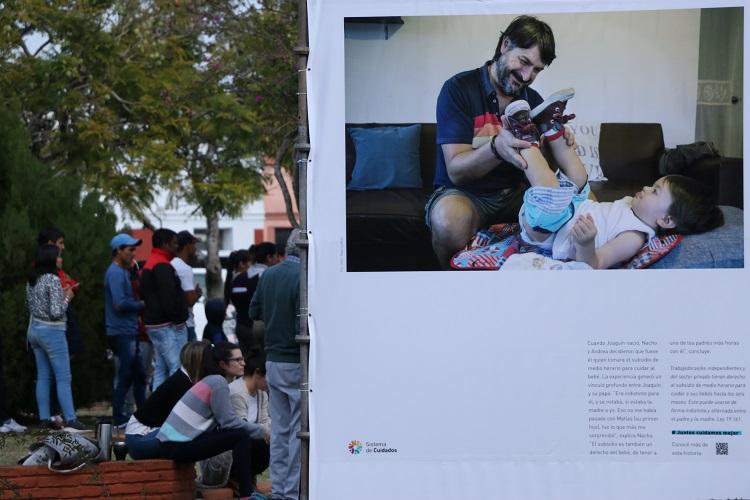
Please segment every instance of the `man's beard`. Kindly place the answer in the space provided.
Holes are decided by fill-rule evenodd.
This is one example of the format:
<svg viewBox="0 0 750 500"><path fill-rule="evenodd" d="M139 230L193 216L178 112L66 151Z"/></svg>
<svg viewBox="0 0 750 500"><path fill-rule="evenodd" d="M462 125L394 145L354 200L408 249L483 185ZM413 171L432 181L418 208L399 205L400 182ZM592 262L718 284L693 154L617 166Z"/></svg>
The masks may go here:
<svg viewBox="0 0 750 500"><path fill-rule="evenodd" d="M511 71L503 60L502 56L495 61L495 79L498 86L503 94L510 97L519 97L520 95L527 85L517 74L513 77L522 84L516 88L511 81Z"/></svg>

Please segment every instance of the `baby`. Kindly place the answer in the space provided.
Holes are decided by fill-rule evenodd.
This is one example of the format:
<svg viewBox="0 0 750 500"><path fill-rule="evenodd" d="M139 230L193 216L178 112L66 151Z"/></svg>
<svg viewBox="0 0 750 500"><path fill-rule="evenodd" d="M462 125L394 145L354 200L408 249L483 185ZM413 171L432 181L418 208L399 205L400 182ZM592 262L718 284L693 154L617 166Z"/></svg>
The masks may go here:
<svg viewBox="0 0 750 500"><path fill-rule="evenodd" d="M519 213L522 240L536 246L556 260L575 260L584 262L596 269L605 269L632 258L654 234L682 233L700 233L723 225L723 214L716 204L711 190L706 186L688 177L677 175L665 176L631 196L625 197L614 202L599 202L589 199L590 190L586 170L573 148L569 147L563 137L564 124L575 116L564 116L565 105L574 94L573 89L565 89L554 94L533 110L522 100L511 102L501 120L516 138L530 142L532 146L519 152L528 164L525 174L531 186L524 195L524 203ZM553 172L539 148L543 137L561 171Z"/></svg>

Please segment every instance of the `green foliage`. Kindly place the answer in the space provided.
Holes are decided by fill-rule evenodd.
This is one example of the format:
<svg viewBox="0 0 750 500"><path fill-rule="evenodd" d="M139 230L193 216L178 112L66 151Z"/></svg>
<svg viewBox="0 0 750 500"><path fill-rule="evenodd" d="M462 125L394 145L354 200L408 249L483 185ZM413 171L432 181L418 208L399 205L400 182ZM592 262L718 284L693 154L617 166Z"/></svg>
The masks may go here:
<svg viewBox="0 0 750 500"><path fill-rule="evenodd" d="M4 371L8 390L8 406L12 411L26 410L37 411L34 394L35 368L32 355L26 346L26 331L29 318L25 303L25 283L34 257L38 230L48 226L60 227L66 233L66 249L63 255L65 270L82 284L71 306L79 322L86 349L72 364L74 401L78 407L109 398L111 393L111 367L104 361L103 275L110 262L108 242L115 232L115 216L94 194L83 194L81 180L69 175L55 175L52 169L36 160L30 152L28 135L19 119L19 111L0 105L0 277L0 327L3 337L0 365Z"/></svg>
<svg viewBox="0 0 750 500"><path fill-rule="evenodd" d="M0 10L0 94L19 98L35 155L58 170L79 175L86 185L114 198L138 216L153 200L155 186L167 187L174 196L198 204L205 217L238 214L244 205L262 195L265 158L279 156L279 149L296 131L296 76L294 54L296 1L286 0L206 2L199 0L170 2L123 0L52 2L40 0L2 2ZM49 42L38 49L31 40ZM280 151L291 169L290 155Z"/></svg>
<svg viewBox="0 0 750 500"><path fill-rule="evenodd" d="M296 38L296 0L157 1L127 0L13 0L0 2L0 97L18 99L35 156L58 172L78 176L86 187L119 202L125 209L143 221L159 187L168 190L172 198L196 204L207 221L209 235L216 233L218 216L237 216L245 205L263 195L267 161L294 171L290 150L296 130L297 80L293 50ZM214 284L219 280L218 242L208 238L208 282ZM218 287L209 287L209 293L221 293Z"/></svg>

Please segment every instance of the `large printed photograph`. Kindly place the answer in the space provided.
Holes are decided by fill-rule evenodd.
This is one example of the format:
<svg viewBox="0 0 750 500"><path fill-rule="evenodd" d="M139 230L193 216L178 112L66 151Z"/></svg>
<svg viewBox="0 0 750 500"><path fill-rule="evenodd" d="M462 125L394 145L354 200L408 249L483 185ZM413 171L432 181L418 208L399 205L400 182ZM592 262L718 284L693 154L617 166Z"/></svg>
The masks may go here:
<svg viewBox="0 0 750 500"><path fill-rule="evenodd" d="M555 269L631 269L744 268L743 189L743 8L730 8L563 14L350 18L345 19L346 271L397 271Z"/></svg>

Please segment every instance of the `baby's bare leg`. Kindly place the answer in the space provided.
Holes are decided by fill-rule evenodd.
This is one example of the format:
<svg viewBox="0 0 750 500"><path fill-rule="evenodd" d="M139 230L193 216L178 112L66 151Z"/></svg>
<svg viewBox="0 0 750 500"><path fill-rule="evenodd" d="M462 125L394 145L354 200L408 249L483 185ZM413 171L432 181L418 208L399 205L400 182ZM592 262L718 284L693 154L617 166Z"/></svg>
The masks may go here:
<svg viewBox="0 0 750 500"><path fill-rule="evenodd" d="M551 187L559 187L559 181L541 152L538 147L531 147L520 151L521 155L527 163L528 167L524 172L528 180L532 187L540 186Z"/></svg>
<svg viewBox="0 0 750 500"><path fill-rule="evenodd" d="M587 172L580 158L575 151L575 148L568 146L563 135L547 143L555 159L566 176L580 188L584 186L588 179Z"/></svg>
<svg viewBox="0 0 750 500"><path fill-rule="evenodd" d="M521 155L527 163L527 168L524 172L531 186L536 187L541 186L558 188L559 184L557 177L551 168L538 147L531 147L520 151ZM550 237L548 233L533 230L524 215L519 222L523 225L528 236L535 242L542 242Z"/></svg>

